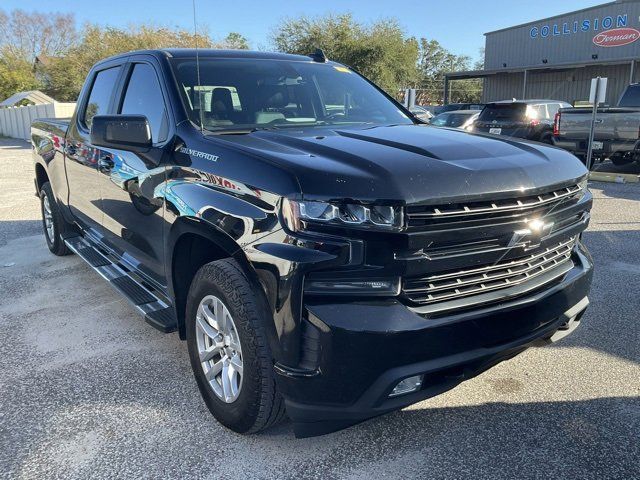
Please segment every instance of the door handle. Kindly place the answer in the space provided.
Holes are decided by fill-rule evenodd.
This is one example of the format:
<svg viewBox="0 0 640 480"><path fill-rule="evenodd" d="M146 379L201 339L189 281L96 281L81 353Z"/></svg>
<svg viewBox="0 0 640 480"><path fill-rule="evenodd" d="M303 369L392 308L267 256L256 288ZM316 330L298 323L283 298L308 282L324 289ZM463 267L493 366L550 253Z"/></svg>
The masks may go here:
<svg viewBox="0 0 640 480"><path fill-rule="evenodd" d="M98 168L100 172L104 173L108 173L113 169L115 164L114 163L111 156L109 155L104 155L99 158L98 163Z"/></svg>

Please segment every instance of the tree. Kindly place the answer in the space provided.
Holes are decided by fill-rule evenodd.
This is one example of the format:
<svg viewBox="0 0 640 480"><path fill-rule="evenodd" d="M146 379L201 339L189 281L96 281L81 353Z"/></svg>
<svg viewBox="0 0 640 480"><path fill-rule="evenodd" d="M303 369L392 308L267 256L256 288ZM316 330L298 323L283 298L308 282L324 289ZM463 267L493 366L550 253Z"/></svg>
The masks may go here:
<svg viewBox="0 0 640 480"><path fill-rule="evenodd" d="M349 65L392 94L418 80L416 62L418 54L418 45L415 39L407 37L395 19L381 20L369 26L356 22L349 13L313 18L286 19L272 32L271 41L276 50L289 53L306 55L314 52L316 48L321 48L330 59Z"/></svg>
<svg viewBox="0 0 640 480"><path fill-rule="evenodd" d="M439 103L443 98L444 77L446 72L470 70L471 59L467 56L454 54L445 49L437 40L428 40L421 37L418 65L421 89L418 102L425 104ZM470 79L472 80L458 80L451 82L450 91L450 102L479 102L482 89L482 80Z"/></svg>
<svg viewBox="0 0 640 480"><path fill-rule="evenodd" d="M40 86L33 73L32 64L24 59L9 52L4 48L0 50L0 101L5 99L17 92L28 90L33 90L39 88Z"/></svg>
<svg viewBox="0 0 640 480"><path fill-rule="evenodd" d="M35 60L36 56L55 56L62 55L74 45L77 39L74 14L46 13L30 13L20 10L15 10L7 14L0 9L0 47L5 54L31 62Z"/></svg>
<svg viewBox="0 0 640 480"><path fill-rule="evenodd" d="M214 44L206 32L197 34L184 30L175 30L163 27L155 27L148 25L132 26L125 30L111 27L103 28L97 25L85 25L82 31L82 40L75 46L69 50L65 56L56 59L47 65L42 67L45 78L45 92L61 101L75 101L90 69L96 62L104 58L133 50L165 48L193 48L197 44L199 48L211 48Z"/></svg>
<svg viewBox="0 0 640 480"><path fill-rule="evenodd" d="M221 48L234 49L249 49L249 44L247 39L239 33L235 32L230 32L225 38L222 43Z"/></svg>

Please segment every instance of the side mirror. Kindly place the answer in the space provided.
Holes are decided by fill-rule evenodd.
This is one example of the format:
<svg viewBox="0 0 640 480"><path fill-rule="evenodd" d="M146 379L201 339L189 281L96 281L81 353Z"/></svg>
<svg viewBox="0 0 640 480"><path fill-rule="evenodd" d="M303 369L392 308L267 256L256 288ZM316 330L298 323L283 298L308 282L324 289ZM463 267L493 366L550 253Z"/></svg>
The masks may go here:
<svg viewBox="0 0 640 480"><path fill-rule="evenodd" d="M151 131L147 118L142 115L95 115L92 120L90 136L92 145L96 146L143 153L148 151L152 145Z"/></svg>

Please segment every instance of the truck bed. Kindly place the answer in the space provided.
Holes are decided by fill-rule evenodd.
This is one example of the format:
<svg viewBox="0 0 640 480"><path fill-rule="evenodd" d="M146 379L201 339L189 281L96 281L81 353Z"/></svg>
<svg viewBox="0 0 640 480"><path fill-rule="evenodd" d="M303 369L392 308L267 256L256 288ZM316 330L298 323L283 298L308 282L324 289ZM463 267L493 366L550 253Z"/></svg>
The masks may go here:
<svg viewBox="0 0 640 480"><path fill-rule="evenodd" d="M629 162L640 157L640 108L632 107L605 107L598 108L594 131L593 154L595 158L611 158L621 162ZM569 151L579 156L583 156L587 154L590 128L593 112L593 107L561 108L556 116L553 141L554 145Z"/></svg>
<svg viewBox="0 0 640 480"><path fill-rule="evenodd" d="M640 126L640 108L605 107L597 109L597 116L594 140L637 140ZM559 127L556 136L560 138L566 138L576 140L585 140L589 137L590 125L593 111L591 107L580 108L561 108Z"/></svg>

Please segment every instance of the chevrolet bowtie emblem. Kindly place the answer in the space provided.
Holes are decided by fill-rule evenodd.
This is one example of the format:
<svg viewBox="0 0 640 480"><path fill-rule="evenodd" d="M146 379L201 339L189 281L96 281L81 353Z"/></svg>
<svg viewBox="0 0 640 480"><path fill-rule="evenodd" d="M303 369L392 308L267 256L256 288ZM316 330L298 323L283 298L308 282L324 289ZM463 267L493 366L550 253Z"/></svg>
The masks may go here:
<svg viewBox="0 0 640 480"><path fill-rule="evenodd" d="M541 241L551 230L553 228L554 222L545 222L539 219L526 221L526 228L515 231L508 245L509 247L522 246L526 251L537 247L540 245Z"/></svg>

